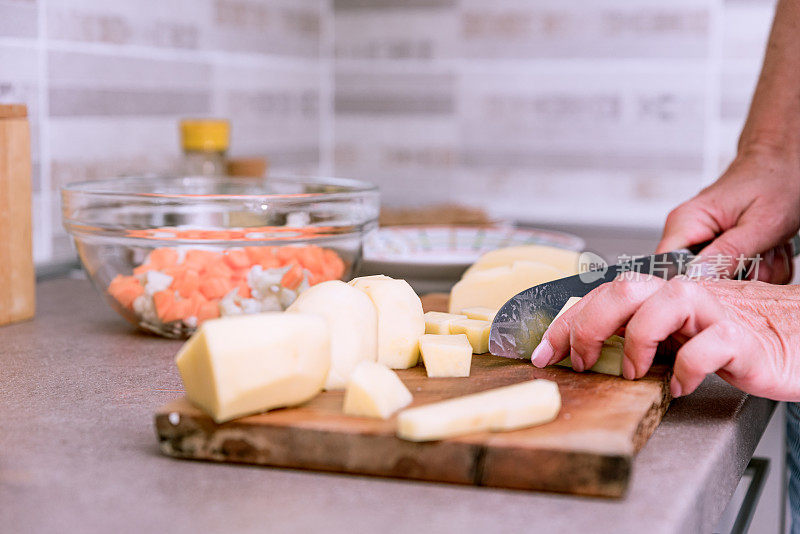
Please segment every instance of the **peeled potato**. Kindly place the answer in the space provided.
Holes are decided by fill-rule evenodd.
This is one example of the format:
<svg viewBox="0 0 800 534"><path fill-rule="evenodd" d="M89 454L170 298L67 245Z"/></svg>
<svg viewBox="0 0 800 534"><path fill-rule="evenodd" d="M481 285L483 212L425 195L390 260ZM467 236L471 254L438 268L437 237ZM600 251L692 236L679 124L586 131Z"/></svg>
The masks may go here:
<svg viewBox="0 0 800 534"><path fill-rule="evenodd" d="M363 292L370 298L377 311L378 325L378 362L394 369L403 369L415 366L420 358L418 338L426 332L421 301L408 283L404 281L381 276L357 278L349 282L350 285Z"/></svg>
<svg viewBox="0 0 800 534"><path fill-rule="evenodd" d="M242 416L275 408L296 405L311 399L321 391L330 367L330 336L327 321L319 315L296 313L287 314L273 312L209 320L186 342L177 355L176 362L189 400L204 410L218 423Z"/></svg>
<svg viewBox="0 0 800 534"><path fill-rule="evenodd" d="M482 307L498 309L516 294L535 285L561 278L570 275L550 265L529 261L518 261L510 266L497 267L477 272L463 278L451 290L449 306L450 313L457 313L461 310L472 307Z"/></svg>
<svg viewBox="0 0 800 534"><path fill-rule="evenodd" d="M376 361L378 352L377 328L377 312L369 297L357 289L343 282L336 280L323 282L313 286L301 293L295 301L286 311L291 312L311 313L323 316L329 322L331 337L331 367L325 383L325 389L344 389L355 367L362 361Z"/></svg>
<svg viewBox="0 0 800 534"><path fill-rule="evenodd" d="M562 272L567 276L578 274L578 262L580 254L574 251L542 245L523 245L493 250L484 254L464 273L463 278L475 273L496 267L509 266L518 261L531 261L549 265Z"/></svg>

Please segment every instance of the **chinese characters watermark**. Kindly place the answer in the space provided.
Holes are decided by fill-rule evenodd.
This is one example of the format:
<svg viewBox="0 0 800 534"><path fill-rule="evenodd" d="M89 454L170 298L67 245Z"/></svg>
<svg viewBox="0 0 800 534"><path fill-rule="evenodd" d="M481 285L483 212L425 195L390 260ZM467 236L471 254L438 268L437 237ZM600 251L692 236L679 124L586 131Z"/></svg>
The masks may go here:
<svg viewBox="0 0 800 534"><path fill-rule="evenodd" d="M723 279L746 280L754 280L758 279L759 266L763 258L758 254L749 257L742 254L735 258L720 254L703 256L699 255L693 257L687 263L687 257L683 255L664 254L634 257L625 254L618 256L618 268L617 277L621 279L631 279L635 277L634 273L655 276L666 279L679 275L695 280L719 280Z"/></svg>

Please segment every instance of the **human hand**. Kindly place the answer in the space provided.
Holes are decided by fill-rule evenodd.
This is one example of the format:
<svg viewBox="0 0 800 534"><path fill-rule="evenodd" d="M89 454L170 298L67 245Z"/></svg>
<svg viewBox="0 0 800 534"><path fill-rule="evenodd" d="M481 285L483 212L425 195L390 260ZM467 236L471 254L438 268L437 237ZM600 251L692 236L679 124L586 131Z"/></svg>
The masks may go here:
<svg viewBox="0 0 800 534"><path fill-rule="evenodd" d="M660 243L657 248L658 254L715 239L698 254L702 257L726 256L732 260L725 274L731 275L739 257L750 258L761 255L757 270L757 279L773 283L788 283L792 277L792 249L788 242L800 229L800 163L796 159L766 150L743 151L720 178L693 198L674 209L668 216Z"/></svg>
<svg viewBox="0 0 800 534"><path fill-rule="evenodd" d="M569 355L577 372L590 368L598 360L603 341L614 334L625 335L623 373L627 379L642 378L651 366L659 344L670 338L681 346L676 354L671 390L674 397L692 393L709 373L714 373L745 392L777 400L800 401L800 286L778 286L760 282L731 280L697 281L681 277L667 281L654 277L628 273L629 277L602 284L552 323L532 356L533 364L540 368L555 363Z"/></svg>

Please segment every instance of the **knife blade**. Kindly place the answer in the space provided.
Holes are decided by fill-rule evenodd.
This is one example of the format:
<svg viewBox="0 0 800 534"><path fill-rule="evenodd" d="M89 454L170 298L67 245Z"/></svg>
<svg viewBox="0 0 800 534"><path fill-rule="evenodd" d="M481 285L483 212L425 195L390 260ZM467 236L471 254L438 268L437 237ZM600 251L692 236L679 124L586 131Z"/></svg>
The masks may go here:
<svg viewBox="0 0 800 534"><path fill-rule="evenodd" d="M528 359L556 315L563 307L570 297L583 297L598 286L613 280L621 273L630 271L653 275L666 279L685 273L687 266L695 256L690 250L681 250L660 254L633 258L619 264L540 284L518 293L499 309L491 326L489 341L489 352L494 355L520 359Z"/></svg>

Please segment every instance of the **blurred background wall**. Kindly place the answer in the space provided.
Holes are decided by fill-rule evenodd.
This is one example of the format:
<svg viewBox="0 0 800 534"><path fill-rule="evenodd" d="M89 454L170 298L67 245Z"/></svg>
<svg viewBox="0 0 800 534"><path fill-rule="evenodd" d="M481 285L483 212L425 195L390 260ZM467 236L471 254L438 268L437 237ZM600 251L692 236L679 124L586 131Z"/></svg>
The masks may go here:
<svg viewBox="0 0 800 534"><path fill-rule="evenodd" d="M176 121L186 116L220 116L233 120L232 155L267 155L273 173L328 173L378 182L387 204L454 201L483 207L496 216L540 224L596 224L658 229L669 209L716 177L731 159L756 78L774 6L773 0L491 0L79 0L0 0L0 102L26 102L34 127L35 255L38 263L62 260L73 254L59 220L58 188L68 182L122 174L169 171L180 158Z"/></svg>

